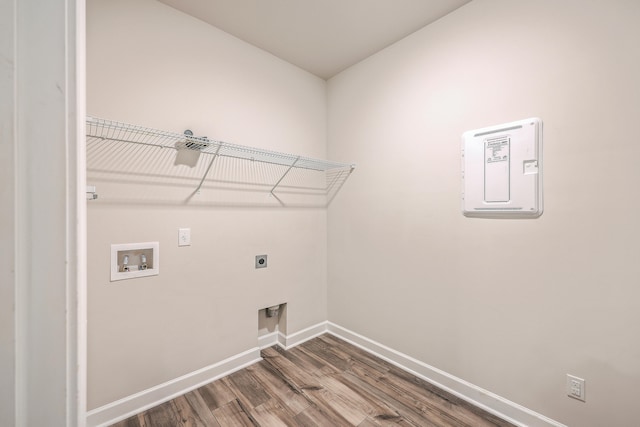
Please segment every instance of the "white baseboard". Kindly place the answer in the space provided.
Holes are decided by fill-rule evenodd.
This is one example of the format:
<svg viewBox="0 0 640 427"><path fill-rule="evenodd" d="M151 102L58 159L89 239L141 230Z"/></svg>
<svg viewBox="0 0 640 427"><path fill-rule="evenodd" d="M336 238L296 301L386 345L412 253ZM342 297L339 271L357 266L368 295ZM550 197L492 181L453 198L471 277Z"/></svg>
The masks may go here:
<svg viewBox="0 0 640 427"><path fill-rule="evenodd" d="M87 427L100 427L110 425L188 392L208 383L262 360L260 356L260 350L277 344L287 350L327 332L356 346L464 400L520 427L568 427L562 424L445 372L333 323L325 321L289 335L276 331L258 338L258 347L199 370L87 412Z"/></svg>
<svg viewBox="0 0 640 427"><path fill-rule="evenodd" d="M260 349L256 347L217 363L156 386L87 412L87 427L100 427L110 425L151 408L225 376L261 360Z"/></svg>
<svg viewBox="0 0 640 427"><path fill-rule="evenodd" d="M287 350L323 334L327 332L327 326L328 322L324 321L294 333L290 335L286 335L281 332L277 331L259 337L258 347L262 349L277 345Z"/></svg>
<svg viewBox="0 0 640 427"><path fill-rule="evenodd" d="M262 360L260 350L277 344L286 350L327 332L327 322L325 321L289 335L285 335L277 331L259 337L257 347L214 364L151 388L87 412L87 427L100 427L110 425L177 397L208 383Z"/></svg>
<svg viewBox="0 0 640 427"><path fill-rule="evenodd" d="M260 350L270 347L274 345L279 344L279 337L281 333L277 331L258 337L258 346Z"/></svg>
<svg viewBox="0 0 640 427"><path fill-rule="evenodd" d="M292 348L301 344L307 341L323 334L328 331L328 323L329 322L325 321L309 327L289 335L281 335L281 339L278 343L286 350Z"/></svg>
<svg viewBox="0 0 640 427"><path fill-rule="evenodd" d="M273 344L276 344L282 347L282 348L286 348L286 337L284 334L280 333L278 333L277 339L275 343Z"/></svg>
<svg viewBox="0 0 640 427"><path fill-rule="evenodd" d="M567 427L567 426L499 396L445 372L342 327L327 321L327 332L356 346L422 379L438 387L517 426L526 427Z"/></svg>

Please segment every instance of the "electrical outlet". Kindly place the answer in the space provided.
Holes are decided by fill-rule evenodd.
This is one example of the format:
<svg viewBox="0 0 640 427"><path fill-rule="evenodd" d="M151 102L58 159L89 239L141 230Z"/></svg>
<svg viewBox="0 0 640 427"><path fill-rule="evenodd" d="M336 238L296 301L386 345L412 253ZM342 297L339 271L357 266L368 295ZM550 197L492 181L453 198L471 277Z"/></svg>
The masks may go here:
<svg viewBox="0 0 640 427"><path fill-rule="evenodd" d="M585 401L585 380L571 375L567 374L566 387L567 391L567 395L578 400Z"/></svg>
<svg viewBox="0 0 640 427"><path fill-rule="evenodd" d="M255 268L266 268L267 266L267 255L257 255L255 258Z"/></svg>

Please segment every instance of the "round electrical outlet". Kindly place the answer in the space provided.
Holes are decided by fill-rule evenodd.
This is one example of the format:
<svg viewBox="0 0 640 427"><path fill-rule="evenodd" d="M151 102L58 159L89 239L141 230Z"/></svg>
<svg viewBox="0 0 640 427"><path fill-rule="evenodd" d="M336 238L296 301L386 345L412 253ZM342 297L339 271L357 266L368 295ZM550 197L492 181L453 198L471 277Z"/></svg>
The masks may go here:
<svg viewBox="0 0 640 427"><path fill-rule="evenodd" d="M255 258L255 268L266 268L267 266L267 255L257 255Z"/></svg>

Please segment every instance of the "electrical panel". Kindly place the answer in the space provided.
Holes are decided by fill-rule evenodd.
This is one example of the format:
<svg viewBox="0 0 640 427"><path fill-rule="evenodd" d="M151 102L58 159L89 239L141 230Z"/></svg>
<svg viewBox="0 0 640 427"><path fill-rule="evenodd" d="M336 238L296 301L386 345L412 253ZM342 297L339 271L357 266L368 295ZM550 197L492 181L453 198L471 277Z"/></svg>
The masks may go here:
<svg viewBox="0 0 640 427"><path fill-rule="evenodd" d="M543 213L542 182L542 121L536 117L524 120L468 131L462 135L462 177L463 181L462 208L463 214L468 217L505 218L537 218Z"/></svg>

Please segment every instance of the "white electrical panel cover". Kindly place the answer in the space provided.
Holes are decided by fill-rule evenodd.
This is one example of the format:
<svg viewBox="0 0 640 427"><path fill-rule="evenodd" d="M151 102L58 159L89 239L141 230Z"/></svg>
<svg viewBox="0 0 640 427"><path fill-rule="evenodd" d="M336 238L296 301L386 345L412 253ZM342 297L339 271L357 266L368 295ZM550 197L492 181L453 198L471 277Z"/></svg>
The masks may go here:
<svg viewBox="0 0 640 427"><path fill-rule="evenodd" d="M542 184L542 121L536 117L519 121L465 132L462 137L462 174L463 182L462 205L463 215L470 217L507 218L537 218L543 213Z"/></svg>

